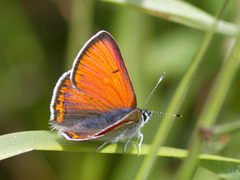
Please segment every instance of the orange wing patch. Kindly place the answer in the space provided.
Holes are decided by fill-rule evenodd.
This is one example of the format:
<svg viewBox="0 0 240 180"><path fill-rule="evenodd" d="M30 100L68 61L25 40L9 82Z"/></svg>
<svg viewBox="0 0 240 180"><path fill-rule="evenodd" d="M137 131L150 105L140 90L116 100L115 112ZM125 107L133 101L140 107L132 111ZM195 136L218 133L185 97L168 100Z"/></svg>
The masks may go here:
<svg viewBox="0 0 240 180"><path fill-rule="evenodd" d="M72 71L68 71L70 72L65 73L59 80L54 90L54 94L52 99L51 108L52 115L51 120L55 120L57 123L61 123L63 120L74 119L81 118L79 117L99 114L110 108L107 103L102 101L101 99L97 99L81 91L73 86L69 79L70 73Z"/></svg>
<svg viewBox="0 0 240 180"><path fill-rule="evenodd" d="M102 136L94 136L95 134L82 135L77 133L68 131L69 132L63 132L63 134L68 140L79 141L83 141L91 139L94 139L100 137Z"/></svg>
<svg viewBox="0 0 240 180"><path fill-rule="evenodd" d="M79 53L74 63L70 78L74 85L80 90L92 97L102 102L104 107L106 107L105 111L110 111L115 109L128 108L136 108L136 99L134 91L126 68L124 63L119 49L115 41L109 33L101 31L101 33L96 35L92 38L89 41Z"/></svg>
<svg viewBox="0 0 240 180"><path fill-rule="evenodd" d="M85 136L80 136L77 134L73 132L64 132L68 137L68 138L72 139L76 139L81 140L82 139L83 140L89 137Z"/></svg>

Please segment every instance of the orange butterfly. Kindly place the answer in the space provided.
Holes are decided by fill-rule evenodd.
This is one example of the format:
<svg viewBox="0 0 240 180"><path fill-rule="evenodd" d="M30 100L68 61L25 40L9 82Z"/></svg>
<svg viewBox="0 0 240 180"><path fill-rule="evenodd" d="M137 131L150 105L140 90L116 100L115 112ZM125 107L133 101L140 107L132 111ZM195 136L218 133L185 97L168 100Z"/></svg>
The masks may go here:
<svg viewBox="0 0 240 180"><path fill-rule="evenodd" d="M140 131L141 127L149 120L152 115L153 111L148 111L136 108L136 98L134 90L117 43L109 33L105 31L100 31L89 40L79 52L75 59L71 70L63 74L55 86L50 108L51 114L50 123L53 129L57 129L59 133L63 135L66 139L76 141L81 141L97 139L104 142L101 146L97 148L95 152L109 142L127 141L124 147L124 153L129 142L133 137L137 137L139 141L138 145L139 155L143 137ZM163 75L158 84L159 84L164 75Z"/></svg>

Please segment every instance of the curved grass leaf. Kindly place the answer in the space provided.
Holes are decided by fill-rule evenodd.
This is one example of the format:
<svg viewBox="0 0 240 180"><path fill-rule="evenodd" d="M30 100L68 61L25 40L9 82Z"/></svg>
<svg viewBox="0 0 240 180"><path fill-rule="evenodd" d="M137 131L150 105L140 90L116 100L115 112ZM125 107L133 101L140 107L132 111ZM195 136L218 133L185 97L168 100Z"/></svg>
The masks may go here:
<svg viewBox="0 0 240 180"><path fill-rule="evenodd" d="M91 141L81 142L77 142L69 141L60 136L57 135L56 132L46 131L28 131L24 132L19 132L0 136L0 160L6 159L20 154L35 150L40 150L63 151L92 152L102 143L98 142ZM200 164L211 171L216 173L224 177L236 178L240 178L240 160L231 158L227 158L219 156L210 155L206 155L202 154L199 158L200 158ZM177 158L184 158L188 155L188 151L180 149L165 147L161 147L158 152L158 156ZM123 150L123 144L113 144L105 147L100 153L118 153L122 154ZM137 155L138 151L136 145L132 144L129 144L127 151L128 154L133 154ZM149 145L142 145L141 155L144 155L148 154L150 147Z"/></svg>
<svg viewBox="0 0 240 180"><path fill-rule="evenodd" d="M240 131L240 121L238 120L239 121L235 121L228 123L226 123L221 125L217 125L214 127L214 131L213 134L216 135L221 135L229 133L233 133L237 131Z"/></svg>
<svg viewBox="0 0 240 180"><path fill-rule="evenodd" d="M140 0L142 1L136 0L102 0L102 1L121 4L122 5L133 6L131 7L137 8L149 14L169 20L182 24L195 28L203 30L207 30L210 29L214 22L215 17L194 6L185 1L175 0ZM219 21L217 27L215 31L218 33L230 36L237 36L237 26L234 24L223 21Z"/></svg>
<svg viewBox="0 0 240 180"><path fill-rule="evenodd" d="M205 155L201 155L200 158L200 165L213 172L217 174L221 177L225 179L240 179L240 167L239 160L233 159L230 160L232 162L229 162L229 159L230 158L226 158L218 156Z"/></svg>

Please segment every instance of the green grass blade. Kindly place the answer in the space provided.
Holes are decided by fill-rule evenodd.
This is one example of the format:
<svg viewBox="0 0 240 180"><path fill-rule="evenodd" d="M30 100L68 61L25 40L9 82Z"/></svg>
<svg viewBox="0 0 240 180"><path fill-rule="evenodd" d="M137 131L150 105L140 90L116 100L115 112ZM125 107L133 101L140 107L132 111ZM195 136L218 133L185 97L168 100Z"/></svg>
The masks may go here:
<svg viewBox="0 0 240 180"><path fill-rule="evenodd" d="M204 155L200 155L199 161L201 166L213 172L219 176L225 179L240 179L240 175L239 160L235 159L236 160L232 159L230 162L228 158L226 158L218 156Z"/></svg>
<svg viewBox="0 0 240 180"><path fill-rule="evenodd" d="M174 96L168 109L167 113L171 114L178 111L188 91L190 85L196 73L200 63L202 60L212 39L214 32L214 30L217 24L215 23L211 29L207 32L204 38L201 46L193 59L194 59L182 80L179 85ZM160 146L162 146L172 126L173 122L173 118L170 116L165 116L161 124L153 141L152 149L148 155L144 160L141 167L140 168L136 177L136 179L146 179L148 176L154 164L156 158L155 156Z"/></svg>
<svg viewBox="0 0 240 180"><path fill-rule="evenodd" d="M59 136L56 132L46 131L27 131L25 132L19 132L0 136L0 160L1 160L17 155L27 152L35 150L49 150L60 151L64 150L69 151L92 152L99 146L102 144L99 142L75 142L66 140L63 136ZM122 148L117 148L116 144L105 149L104 150L103 152L108 153L108 152L115 153L122 153ZM133 153L137 154L138 153L137 148L133 148ZM136 146L131 146L134 147Z"/></svg>
<svg viewBox="0 0 240 180"><path fill-rule="evenodd" d="M207 100L203 110L198 120L199 123L195 129L192 140L191 139L190 146L190 151L192 152L189 157L185 161L179 175L179 179L190 179L192 175L193 171L189 170L189 167L193 167L197 165L198 160L197 159L199 152L199 147L201 139L201 137L199 137L199 128L212 131L211 130L215 122L220 111L220 109L224 101L226 95L236 73L239 66L240 48L240 34L237 39L231 55L229 59L226 60L222 66L222 69L221 69Z"/></svg>
<svg viewBox="0 0 240 180"><path fill-rule="evenodd" d="M209 97L197 122L198 122L194 130L193 135L189 143L190 151L191 152L189 156L183 163L181 167L177 176L178 179L186 180L192 178L195 169L198 163L198 155L200 152L200 145L202 138L199 134L200 130L205 131L211 131L211 128L214 124L216 120L217 115L219 112L228 88L232 80L233 75L236 71L238 58L236 56L239 56L239 53L235 52L234 57L235 58L231 58L223 64L222 68L210 94ZM226 6L226 4L230 1L226 0L224 4L217 17L219 17L222 13ZM235 48L238 46L236 44Z"/></svg>
<svg viewBox="0 0 240 180"><path fill-rule="evenodd" d="M240 121L238 121L240 120L228 123L222 125L218 125L214 127L214 129L213 134L216 135L221 135L229 133L234 133L232 132L240 131Z"/></svg>
<svg viewBox="0 0 240 180"><path fill-rule="evenodd" d="M169 20L182 24L195 28L203 30L207 30L211 28L214 22L214 17L211 15L196 7L185 1L171 0L140 0L142 1L136 0L102 0L102 1L120 4L122 5L131 6L149 14ZM237 32L238 30L236 25L234 24L223 21L219 21L219 22L215 30L216 32L224 35L233 36L237 36Z"/></svg>
<svg viewBox="0 0 240 180"><path fill-rule="evenodd" d="M223 103L227 93L234 78L239 68L240 52L240 32L239 34L235 44L230 56L222 65L221 69L219 73L212 89L207 100L203 110L199 118L201 123L200 127L201 126L205 128L211 128L214 124L217 118L217 116Z"/></svg>
<svg viewBox="0 0 240 180"><path fill-rule="evenodd" d="M35 150L54 151L65 151L88 152L93 153L94 151L101 143L97 142L90 141L86 142L77 142L69 141L53 132L49 131L28 131L24 132L18 132L0 136L0 161L17 155ZM239 170L240 164L240 159L227 158L219 156L209 155L205 155L203 154L199 156L201 165L206 168L213 172L221 175L224 177L236 177L240 178ZM188 151L180 149L165 147L161 147L157 153L158 156L176 158L180 159L184 158L188 155ZM124 144L113 144L105 147L100 153L118 153L122 154ZM127 153L137 155L138 151L136 144L129 144L127 149ZM150 145L142 145L142 149L141 154L145 155L149 153Z"/></svg>
<svg viewBox="0 0 240 180"><path fill-rule="evenodd" d="M197 156L199 152L199 146L201 139L201 137L199 137L199 129L202 128L200 129L210 130L214 124L217 118L217 116L219 112L229 88L234 76L235 75L237 71L240 52L240 36L239 36L236 43L231 55L230 58L223 63L222 67L216 80L207 100L203 110L200 116L198 121L199 123L197 126L192 139L190 148L191 152L196 152L191 154L190 154L189 158L187 158L182 167L179 175L179 179L190 179L193 173L193 169L189 171L189 166L193 167L197 165Z"/></svg>

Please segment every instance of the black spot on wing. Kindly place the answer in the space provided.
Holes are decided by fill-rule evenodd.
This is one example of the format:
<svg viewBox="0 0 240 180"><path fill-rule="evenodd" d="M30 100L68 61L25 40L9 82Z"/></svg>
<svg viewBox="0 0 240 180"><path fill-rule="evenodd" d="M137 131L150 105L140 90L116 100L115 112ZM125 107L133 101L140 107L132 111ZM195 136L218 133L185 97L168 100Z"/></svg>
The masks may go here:
<svg viewBox="0 0 240 180"><path fill-rule="evenodd" d="M112 73L114 74L120 71L119 70L118 68L116 71L115 69Z"/></svg>

